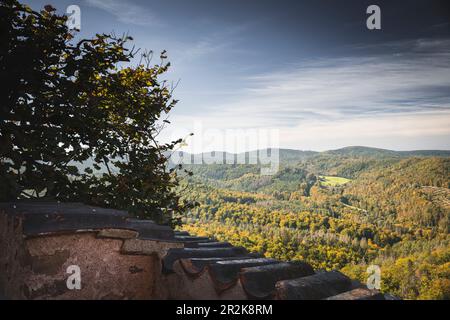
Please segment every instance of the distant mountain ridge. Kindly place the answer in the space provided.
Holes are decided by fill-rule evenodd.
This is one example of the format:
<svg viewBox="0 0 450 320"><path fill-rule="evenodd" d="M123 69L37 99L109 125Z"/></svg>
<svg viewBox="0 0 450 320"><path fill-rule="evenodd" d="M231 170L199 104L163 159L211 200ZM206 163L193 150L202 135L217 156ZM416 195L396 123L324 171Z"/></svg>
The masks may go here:
<svg viewBox="0 0 450 320"><path fill-rule="evenodd" d="M332 156L355 157L378 158L395 158L418 157L450 157L450 150L421 150L401 151L361 146L349 146L343 148L319 152L318 151L287 149L280 148L272 150L278 150L280 162L285 163L290 163L310 159L316 156ZM206 152L199 154L192 154L178 150L178 158L189 159L202 159L206 162L210 162L215 159L236 159L245 155L247 160L250 155L260 154L263 150L265 154L267 149L258 150L241 153L232 153L217 151Z"/></svg>
<svg viewBox="0 0 450 320"><path fill-rule="evenodd" d="M177 160L182 159L187 159L191 161L190 163L198 164L194 160L202 159L206 163L210 163L214 160L218 161L222 160L224 164L226 160L233 159L234 163L238 163L236 159L243 159L243 158L247 160L251 157L255 157L259 155L259 154L263 154L269 157L273 156L273 151L268 153L267 149L262 149L238 153L233 153L218 151L205 152L197 154L192 154L187 152L181 151L176 151L177 155L170 157ZM313 151L308 151L289 149L275 149L277 148L271 150L277 150L279 154L279 158L280 162L286 163L295 162L308 159L320 153L319 152ZM170 161L175 163L178 161Z"/></svg>
<svg viewBox="0 0 450 320"><path fill-rule="evenodd" d="M450 156L450 150L421 150L401 151L397 151L386 149L376 148L361 146L349 146L343 148L321 152L327 154L334 154L352 156L384 156L399 157L422 156L426 157L429 156L442 156L446 157Z"/></svg>
<svg viewBox="0 0 450 320"><path fill-rule="evenodd" d="M350 146L338 149L319 152L318 151L287 149L274 149L279 151L279 160L281 164L290 165L294 165L300 162L313 159L318 159L323 158L327 159L335 157L354 158L364 158L377 160L382 159L398 159L410 157L450 157L450 150L424 150L398 151L360 146ZM263 151L266 153L267 148L253 151L241 153L232 153L215 151L211 152L206 152L199 154L192 154L182 151L176 151L171 156L168 151L165 155L169 158L169 167L174 167L180 163L189 164L199 164L193 160L203 159L203 164L214 163L213 159L223 159L224 164L226 159L233 159L234 163L238 163L236 159L244 157L248 161L250 154L258 154ZM74 162L72 164L83 170L88 167L92 167L92 160L88 159L82 163ZM107 173L106 166L100 164L100 169L95 171L99 173ZM110 168L114 173L119 170L111 163ZM180 161L183 158L186 162Z"/></svg>

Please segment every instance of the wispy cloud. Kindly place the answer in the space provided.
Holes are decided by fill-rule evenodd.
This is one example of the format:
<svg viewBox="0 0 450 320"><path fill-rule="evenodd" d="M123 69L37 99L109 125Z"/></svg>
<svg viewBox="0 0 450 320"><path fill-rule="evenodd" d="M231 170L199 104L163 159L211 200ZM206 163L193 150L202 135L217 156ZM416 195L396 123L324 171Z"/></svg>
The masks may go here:
<svg viewBox="0 0 450 320"><path fill-rule="evenodd" d="M289 69L252 77L248 79L249 86L243 91L244 99L239 100L235 105L219 106L221 110L239 111L245 110L250 114L280 121L286 125L293 125L302 120L308 121L312 118L333 120L344 118L393 113L406 113L450 108L450 40L434 41L417 41L416 52L405 51L392 55L383 55L363 57L319 59L302 63Z"/></svg>
<svg viewBox="0 0 450 320"><path fill-rule="evenodd" d="M85 0L85 3L90 6L103 10L116 17L117 20L123 23L136 25L143 26L160 25L161 21L156 18L154 13L150 11L147 7L141 6L132 2L128 0Z"/></svg>
<svg viewBox="0 0 450 320"><path fill-rule="evenodd" d="M422 52L403 52L393 55L320 59L307 61L287 69L250 77L242 81L245 85L241 92L236 93L236 101L228 104L212 106L212 113L233 116L237 114L246 115L251 119L248 125L257 125L256 120L261 119L264 126L271 122L275 125L295 125L302 121L309 121L313 119L330 120L395 113L397 114L444 109L450 108L450 40L428 42L424 40L417 43L416 48ZM424 53L424 48L434 49Z"/></svg>
<svg viewBox="0 0 450 320"><path fill-rule="evenodd" d="M293 141L298 141L297 147L302 147L301 140L311 147L304 135L316 144L311 149L319 149L338 136L346 145L365 136L365 143L395 139L399 142L411 139L423 142L424 137L429 141L435 137L445 137L450 141L450 45L449 39L430 40L423 39L410 42L391 44L396 49L388 54L308 60L285 69L241 79L242 89L236 92L236 99L230 103L215 104L210 106L207 114L195 114L179 117L179 124L201 119L206 126L222 129L234 127L269 127L278 128L285 132L281 138L281 143L293 147Z"/></svg>
<svg viewBox="0 0 450 320"><path fill-rule="evenodd" d="M178 43L176 50L177 53L176 58L180 64L190 62L196 59L202 59L206 56L212 56L225 51L229 54L241 53L246 52L237 45L242 41L240 34L246 29L246 25L239 25L223 27L218 32L217 30L212 32L208 31L206 22L202 22L206 29L202 31L203 34L193 41Z"/></svg>
<svg viewBox="0 0 450 320"><path fill-rule="evenodd" d="M187 59L193 59L197 58L220 51L228 46L228 44L223 42L215 41L215 39L210 37L206 37L199 40L191 45L187 46L185 51L183 52L183 56Z"/></svg>

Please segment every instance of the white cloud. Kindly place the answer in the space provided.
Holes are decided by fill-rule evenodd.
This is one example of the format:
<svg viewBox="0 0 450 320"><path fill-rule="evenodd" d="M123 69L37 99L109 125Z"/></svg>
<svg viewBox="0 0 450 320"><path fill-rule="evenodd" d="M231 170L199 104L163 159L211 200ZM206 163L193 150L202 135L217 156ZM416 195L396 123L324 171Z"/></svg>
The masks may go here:
<svg viewBox="0 0 450 320"><path fill-rule="evenodd" d="M296 126L282 129L280 133L285 147L297 147L301 145L303 149L324 150L333 149L351 145L361 145L386 148L398 150L429 149L450 149L450 143L450 110L431 113L422 112L410 114L381 115L377 117L365 117L334 121L315 121Z"/></svg>
<svg viewBox="0 0 450 320"><path fill-rule="evenodd" d="M136 4L129 1L121 0L84 0L89 6L97 8L107 12L115 16L117 20L123 23L136 25L143 26L160 25L162 23L157 19L156 19L153 13L145 7Z"/></svg>
<svg viewBox="0 0 450 320"><path fill-rule="evenodd" d="M205 59L205 56L217 56L218 53L227 51L227 54L245 52L241 49L238 49L237 43L242 41L240 34L247 27L244 25L236 25L234 26L228 26L223 28L219 31L209 32L205 29L205 33L193 41L188 41L177 43L174 52L173 60L179 65L188 64L197 59ZM202 23L206 25L206 22Z"/></svg>
<svg viewBox="0 0 450 320"><path fill-rule="evenodd" d="M389 114L334 120L324 120L318 119L300 123L294 126L266 126L267 129L278 129L280 134L279 141L279 147L309 150L328 150L353 145L361 145L400 150L429 149L450 149L450 109L436 112L420 112L405 114ZM190 132L194 132L195 136L204 136L207 131L215 130L223 135L229 129L234 130L244 128L253 128L248 120L237 115L233 119L210 115L205 117L175 117L171 118L172 126L165 131L163 135L167 140L187 137ZM208 149L203 151L221 150L232 151L232 146L229 148L220 144L214 146L209 142L202 145L208 145ZM198 132L195 127L201 126L202 131Z"/></svg>
<svg viewBox="0 0 450 320"><path fill-rule="evenodd" d="M206 128L215 128L219 129L268 127L280 129L282 134L280 138L281 146L308 149L321 149L349 145L375 145L400 149L411 148L450 147L450 40L425 40L396 44L396 54L360 57L336 58L310 60L286 69L241 79L242 89L235 93L236 99L230 103L220 103L209 106L207 113L193 113L189 115L171 117L173 125L190 128L193 122L201 120Z"/></svg>

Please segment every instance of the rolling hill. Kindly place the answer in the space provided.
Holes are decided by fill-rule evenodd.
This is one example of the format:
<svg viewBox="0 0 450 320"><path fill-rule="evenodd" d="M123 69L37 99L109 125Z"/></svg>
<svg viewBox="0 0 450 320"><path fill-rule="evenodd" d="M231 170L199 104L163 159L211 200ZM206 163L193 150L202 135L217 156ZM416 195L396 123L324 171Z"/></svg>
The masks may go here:
<svg viewBox="0 0 450 320"><path fill-rule="evenodd" d="M396 151L364 147L347 147L341 149L319 152L279 149L281 164L278 172L271 176L260 175L259 165L233 165L207 164L186 166L195 173L185 181L191 188L188 195L199 202L199 206L187 214L183 228L194 234L212 236L240 245L269 257L285 260L306 260L317 268L330 269L339 269L355 278L365 281L367 265L378 264L383 271L382 290L410 299L450 299L450 281L448 275L450 264L450 151L429 150L409 151Z"/></svg>

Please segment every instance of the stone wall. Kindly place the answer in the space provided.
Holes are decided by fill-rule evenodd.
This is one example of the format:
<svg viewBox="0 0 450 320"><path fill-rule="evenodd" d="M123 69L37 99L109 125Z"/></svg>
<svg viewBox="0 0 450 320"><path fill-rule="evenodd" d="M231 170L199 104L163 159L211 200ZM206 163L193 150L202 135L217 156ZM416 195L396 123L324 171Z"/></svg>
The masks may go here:
<svg viewBox="0 0 450 320"><path fill-rule="evenodd" d="M185 232L175 232L170 228L157 225L150 221L133 219L121 211L91 207L80 204L38 203L0 204L0 298L5 299L225 299L385 299L378 291L369 289L337 271L316 273L310 265L304 262L281 262L274 259L268 259L226 242L219 242L208 238L191 236ZM67 269L72 266L79 268L81 288L73 288L66 283L72 275Z"/></svg>
<svg viewBox="0 0 450 320"><path fill-rule="evenodd" d="M90 229L58 230L53 233L48 230L41 234L24 234L23 222L27 223L26 214L10 214L0 210L0 298L5 299L143 299L166 298L168 294L160 284L161 278L161 255L171 247L180 247L180 243L154 240L140 240L136 230L107 228L91 230ZM80 267L81 289L68 289L67 280L72 273L68 272L68 267L74 265Z"/></svg>
<svg viewBox="0 0 450 320"><path fill-rule="evenodd" d="M25 248L25 244L22 235L22 221L20 218L0 213L0 298L4 299L13 298L25 298L22 293L23 291L25 280L23 274L31 270L30 263L30 258Z"/></svg>

